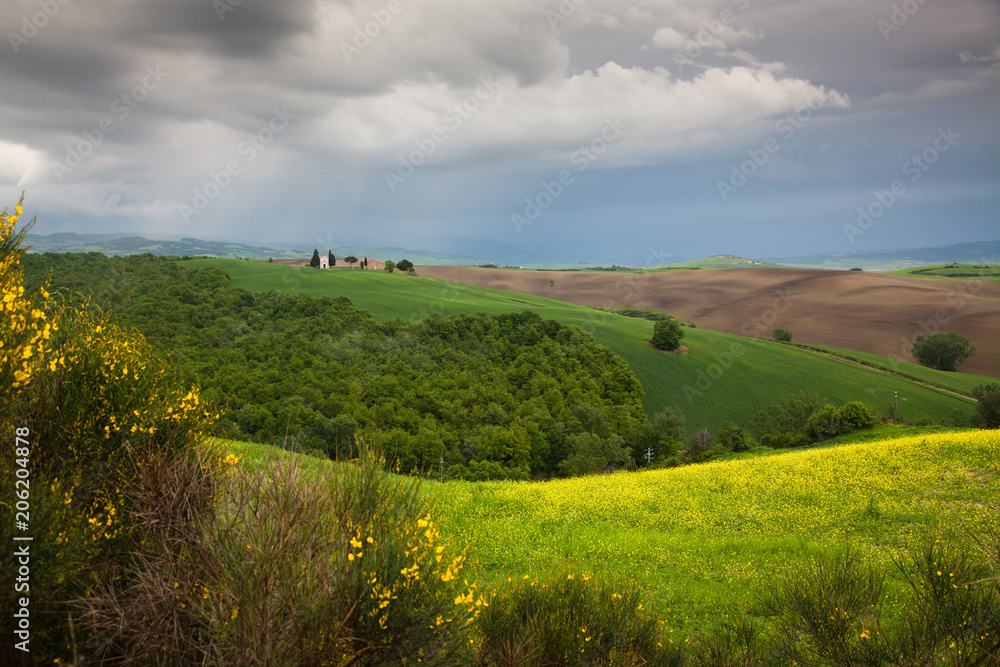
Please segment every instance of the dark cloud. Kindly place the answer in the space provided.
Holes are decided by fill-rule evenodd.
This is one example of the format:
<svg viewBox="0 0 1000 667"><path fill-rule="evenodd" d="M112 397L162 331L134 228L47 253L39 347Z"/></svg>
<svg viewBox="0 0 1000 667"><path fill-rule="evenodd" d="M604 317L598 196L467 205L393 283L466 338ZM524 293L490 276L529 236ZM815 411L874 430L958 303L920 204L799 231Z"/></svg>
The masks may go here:
<svg viewBox="0 0 1000 667"><path fill-rule="evenodd" d="M73 0L42 21L37 2L11 2L0 7L6 41L0 48L0 180L8 202L23 188L40 215L39 231L137 230L274 241L330 235L378 245L437 244L443 250L501 247L554 253L635 255L668 237L682 253L710 254L723 238L729 251L747 254L803 254L847 245L841 225L878 190L885 188L940 127L954 127L963 136L856 245L873 248L995 236L1000 137L994 118L1000 102L1000 3L981 0L926 3L904 21L892 13L899 0L648 0L631 7L613 0L589 0L578 5L546 0L401 0L390 15L388 0L266 2L262 0ZM531 227L517 234L510 218L590 146L599 146L606 121L620 116L629 129L595 156ZM729 201L721 201L717 186L770 139L779 147ZM187 222L177 212L235 159L240 170L207 206ZM415 154L422 164L394 191L385 179ZM267 129L276 113L295 116L279 134ZM150 68L166 77L150 86ZM112 131L96 133L104 120L113 121ZM483 80L500 83L484 95ZM934 226L946 218L947 234Z"/></svg>

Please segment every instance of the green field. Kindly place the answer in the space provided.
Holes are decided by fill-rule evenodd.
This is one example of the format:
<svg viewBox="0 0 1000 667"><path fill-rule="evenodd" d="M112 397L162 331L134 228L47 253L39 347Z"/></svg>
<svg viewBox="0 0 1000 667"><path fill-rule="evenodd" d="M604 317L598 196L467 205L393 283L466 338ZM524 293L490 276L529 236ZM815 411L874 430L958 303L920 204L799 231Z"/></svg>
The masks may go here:
<svg viewBox="0 0 1000 667"><path fill-rule="evenodd" d="M660 352L646 342L652 335L653 322L610 314L595 309L538 297L462 285L428 277L371 271L318 271L310 268L220 259L182 261L185 267L220 266L230 273L235 286L258 292L273 290L317 296L345 296L380 319L420 319L432 313L480 312L494 314L530 309L559 322L581 326L627 361L645 388L644 407L651 414L668 405L679 407L686 414L689 433L705 427L714 432L726 420L740 422L749 418L755 410L784 401L789 393L811 391L837 403L860 400L883 412L891 409L895 390L909 399L900 403L900 419L912 422L926 417L939 423L958 407L971 414L974 405L969 400L845 362L777 343L698 329L686 329L687 356Z"/></svg>
<svg viewBox="0 0 1000 667"><path fill-rule="evenodd" d="M481 583L494 584L510 578L541 577L566 565L602 579L625 579L639 583L666 624L683 635L747 602L781 570L841 551L848 543L891 571L891 560L926 541L984 521L997 521L983 506L1000 495L1000 431L942 431L928 434L917 429L884 427L863 434L868 441L741 457L672 469L566 479L542 483L426 481L423 487L443 521L444 536L472 547L470 575ZM263 445L232 442L227 445L256 465L278 451ZM894 581L887 604L904 589L902 582ZM303 456L310 466L335 465Z"/></svg>
<svg viewBox="0 0 1000 667"><path fill-rule="evenodd" d="M976 279L994 282L1000 282L1000 265L992 264L973 264L954 263L937 265L914 267L887 272L893 274L934 280L947 279L961 279L972 280Z"/></svg>
<svg viewBox="0 0 1000 667"><path fill-rule="evenodd" d="M927 367L914 363L897 361L880 355L826 346L813 346L838 355L851 358L866 364L885 369L889 371L911 377L923 382L937 385L956 392L971 396L972 389L979 385L993 383L1000 383L1000 379L971 373L943 371Z"/></svg>

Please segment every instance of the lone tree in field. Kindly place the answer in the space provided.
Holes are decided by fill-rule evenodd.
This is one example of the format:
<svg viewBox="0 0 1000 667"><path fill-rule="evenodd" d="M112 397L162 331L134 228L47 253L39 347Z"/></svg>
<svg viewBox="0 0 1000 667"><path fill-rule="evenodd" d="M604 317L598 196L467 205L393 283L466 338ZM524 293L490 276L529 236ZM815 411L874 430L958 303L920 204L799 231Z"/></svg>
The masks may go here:
<svg viewBox="0 0 1000 667"><path fill-rule="evenodd" d="M335 257L332 252L332 250L328 250L328 266L332 267L335 266Z"/></svg>
<svg viewBox="0 0 1000 667"><path fill-rule="evenodd" d="M397 266L393 260L386 260L384 267L384 271L391 273L395 270Z"/></svg>
<svg viewBox="0 0 1000 667"><path fill-rule="evenodd" d="M990 428L1000 428L1000 384L992 383L975 386L972 391L973 395L978 401L976 409L980 422Z"/></svg>
<svg viewBox="0 0 1000 667"><path fill-rule="evenodd" d="M358 258L352 255L353 256L348 256L344 258L344 261L348 263L349 264L349 268L353 268L353 264L358 262Z"/></svg>
<svg viewBox="0 0 1000 667"><path fill-rule="evenodd" d="M976 348L968 339L955 332L942 332L933 334L925 334L917 337L912 347L911 352L921 365L947 371L956 371L956 366L975 354Z"/></svg>
<svg viewBox="0 0 1000 667"><path fill-rule="evenodd" d="M310 261L310 266L317 269L320 265L320 259L318 249L314 249L313 255Z"/></svg>
<svg viewBox="0 0 1000 667"><path fill-rule="evenodd" d="M396 264L396 268L402 271L408 271L414 267L413 263L408 260L404 258Z"/></svg>
<svg viewBox="0 0 1000 667"><path fill-rule="evenodd" d="M659 349L670 351L676 350L679 346L684 334L683 328L679 322L671 317L664 320L658 321L654 324L654 328L652 340L652 344Z"/></svg>
<svg viewBox="0 0 1000 667"><path fill-rule="evenodd" d="M773 331L773 337L776 341L785 342L791 342L792 338L791 332L785 329L778 328Z"/></svg>

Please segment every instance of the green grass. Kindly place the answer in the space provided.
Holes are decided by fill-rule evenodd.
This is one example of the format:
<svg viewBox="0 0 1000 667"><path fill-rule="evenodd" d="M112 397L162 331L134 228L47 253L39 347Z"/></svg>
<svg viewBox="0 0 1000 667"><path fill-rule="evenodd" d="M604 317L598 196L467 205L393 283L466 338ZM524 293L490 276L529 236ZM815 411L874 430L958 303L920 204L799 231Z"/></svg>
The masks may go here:
<svg viewBox="0 0 1000 667"><path fill-rule="evenodd" d="M424 482L423 488L442 520L443 535L460 545L471 544L469 578L487 586L514 579L542 577L567 566L602 580L625 579L641 586L655 611L681 637L746 604L785 568L802 566L852 545L892 574L892 560L930 539L950 536L982 521L998 521L986 506L1000 497L1000 431L895 429L887 427L853 435L856 441L830 443L815 448L769 452L672 469L602 475L545 482ZM245 443L226 443L257 466L273 448ZM886 604L892 609L906 587L901 580L891 580ZM330 466L331 462L299 457L308 466Z"/></svg>
<svg viewBox="0 0 1000 667"><path fill-rule="evenodd" d="M975 264L954 263L913 267L891 271L887 273L935 280L950 279L963 279L970 280L977 279L995 282L1000 282L1000 265L992 264Z"/></svg>
<svg viewBox="0 0 1000 667"><path fill-rule="evenodd" d="M978 385L994 383L1000 383L1000 379L993 377L961 372L949 372L930 368L914 363L897 361L880 355L826 346L813 346L836 354L854 359L864 363L914 378L920 381L938 385L956 392L971 396L972 389Z"/></svg>
<svg viewBox="0 0 1000 667"><path fill-rule="evenodd" d="M542 575L566 563L601 578L623 577L642 586L668 625L684 632L747 602L783 568L831 555L850 543L890 570L892 558L963 523L981 521L980 506L1000 494L996 463L1000 451L1000 432L945 433L788 452L774 456L738 459L665 470L570 479L544 483L428 483L428 492L438 502L447 532L473 544L473 568L484 582ZM892 593L904 590L900 581Z"/></svg>
<svg viewBox="0 0 1000 667"><path fill-rule="evenodd" d="M652 335L653 323L545 298L458 284L428 277L373 271L318 271L312 268L219 259L182 261L188 267L220 266L231 274L234 285L256 292L272 290L316 296L343 296L382 319L420 319L431 313L480 312L494 314L530 309L547 318L583 327L627 361L645 388L644 407L651 414L670 404L685 412L689 433L705 427L714 432L725 420L740 422L749 418L755 410L784 401L791 392L812 391L837 404L859 399L881 412L890 409L896 389L909 399L900 403L900 418L911 422L924 418L941 421L959 407L971 413L974 405L968 400L845 362L777 343L699 329L684 329L688 356L660 352L646 342Z"/></svg>

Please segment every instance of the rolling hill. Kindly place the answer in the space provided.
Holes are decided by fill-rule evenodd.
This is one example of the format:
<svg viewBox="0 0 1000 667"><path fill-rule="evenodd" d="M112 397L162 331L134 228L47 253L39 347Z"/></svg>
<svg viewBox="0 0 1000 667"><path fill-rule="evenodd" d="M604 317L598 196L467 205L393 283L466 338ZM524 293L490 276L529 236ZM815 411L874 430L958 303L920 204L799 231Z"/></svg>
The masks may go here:
<svg viewBox="0 0 1000 667"><path fill-rule="evenodd" d="M868 437L864 442L850 440L801 450L739 456L682 468L590 476L539 483L517 482L423 482L424 491L443 520L442 532L459 545L472 545L469 575L481 584L496 585L509 578L543 577L565 565L604 580L630 580L641 586L666 623L684 636L749 603L782 569L800 567L839 552L849 545L890 573L889 607L906 587L891 562L930 539L955 536L956 532L997 518L984 506L1000 492L996 463L1000 454L1000 434L996 431L922 431L918 429L884 427L846 437ZM337 464L254 444L231 441L225 445L256 468L279 456L290 456L310 471Z"/></svg>
<svg viewBox="0 0 1000 667"><path fill-rule="evenodd" d="M546 297L589 306L655 308L696 326L731 333L767 337L775 327L791 330L794 342L850 349L883 356L894 355L911 362L909 349L915 336L937 330L956 331L970 339L979 351L959 368L963 371L1000 378L1000 284L920 280L912 277L862 272L791 269L694 270L617 274L522 271L503 271L466 267L422 267L420 273L460 283Z"/></svg>
<svg viewBox="0 0 1000 667"><path fill-rule="evenodd" d="M185 267L220 266L230 273L235 286L258 292L273 290L317 296L345 296L380 319L420 319L431 313L481 312L493 314L530 309L547 318L582 327L624 358L645 388L644 406L650 414L668 405L677 406L686 413L689 433L705 427L715 432L723 421L742 421L750 417L755 410L784 401L789 393L812 391L838 403L861 399L883 413L891 408L895 390L908 399L900 404L900 418L913 422L926 417L940 422L957 408L971 414L974 405L967 399L843 361L777 343L695 328L686 329L687 354L663 353L648 344L654 323L547 298L458 284L430 277L357 270L318 271L314 269L235 260L203 259L181 262Z"/></svg>

